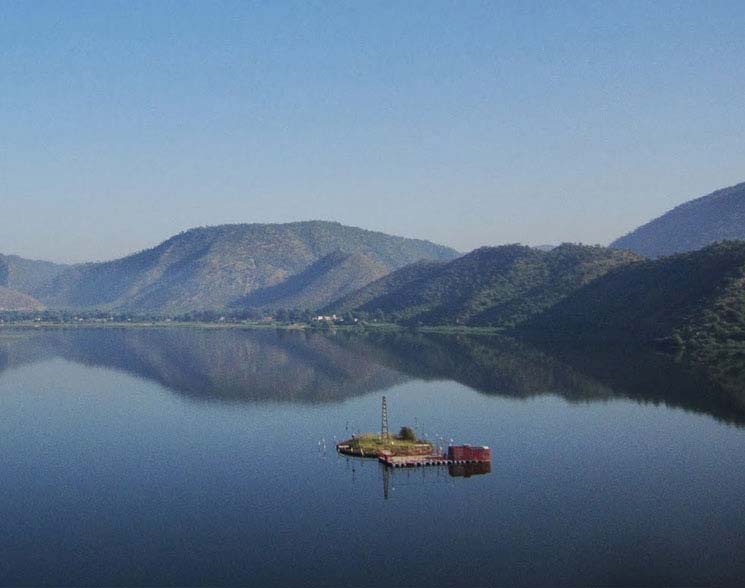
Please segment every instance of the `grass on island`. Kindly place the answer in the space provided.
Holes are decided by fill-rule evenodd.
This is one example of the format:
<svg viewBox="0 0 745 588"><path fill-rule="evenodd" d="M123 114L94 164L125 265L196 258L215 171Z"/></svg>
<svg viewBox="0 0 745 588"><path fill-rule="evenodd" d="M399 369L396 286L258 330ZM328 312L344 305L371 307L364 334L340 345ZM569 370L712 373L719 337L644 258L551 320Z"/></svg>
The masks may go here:
<svg viewBox="0 0 745 588"><path fill-rule="evenodd" d="M339 444L340 450L354 455L377 456L383 451L389 451L395 455L419 455L430 454L434 449L432 444L424 439L419 439L411 428L403 426L399 434L383 437L378 433L364 433L355 435L350 439Z"/></svg>

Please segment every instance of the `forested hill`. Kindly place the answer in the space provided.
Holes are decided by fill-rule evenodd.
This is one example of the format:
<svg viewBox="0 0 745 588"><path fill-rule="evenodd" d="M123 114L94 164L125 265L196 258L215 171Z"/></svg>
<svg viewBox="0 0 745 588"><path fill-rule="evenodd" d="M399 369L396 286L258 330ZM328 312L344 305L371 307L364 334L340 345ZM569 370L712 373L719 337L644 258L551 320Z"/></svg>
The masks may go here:
<svg viewBox="0 0 745 588"><path fill-rule="evenodd" d="M726 240L745 239L745 182L688 202L681 205L613 242L610 247L634 251L644 256L652 258L700 249L715 242Z"/></svg>
<svg viewBox="0 0 745 588"><path fill-rule="evenodd" d="M436 275L437 271L447 262L422 260L414 263L392 272L365 286L355 290L340 298L321 310L324 313L345 313L363 308L367 309L378 304L368 305L371 301L376 300L401 289L413 287L417 283L423 284Z"/></svg>
<svg viewBox="0 0 745 588"><path fill-rule="evenodd" d="M379 277L381 271L391 271L421 259L447 260L458 256L456 251L427 241L404 238L323 221L311 221L285 224L242 224L193 229L178 235L153 248L115 261L74 266L59 275L39 293L38 297L49 306L61 308L95 308L168 313L225 308L258 289L277 285L307 269L322 258L335 252L363 255L375 269L367 277L369 282ZM331 301L294 296L292 302L301 308ZM366 277L359 273L347 281L351 289L365 282ZM346 294L342 287L330 294L334 296ZM339 273L335 278L341 285L346 279Z"/></svg>
<svg viewBox="0 0 745 588"><path fill-rule="evenodd" d="M522 327L523 332L540 337L560 338L570 340L632 340L637 343L666 343L679 347L710 348L745 343L745 242L723 242L697 251L659 259L640 262L617 268L568 297L543 314L534 318Z"/></svg>
<svg viewBox="0 0 745 588"><path fill-rule="evenodd" d="M641 259L631 253L594 246L564 244L548 252L518 245L481 248L451 262L436 264L419 264L401 269L330 305L328 310L364 312L383 315L392 320L416 324L460 324L478 326L509 327L519 324L528 318L550 307L577 289L614 268Z"/></svg>

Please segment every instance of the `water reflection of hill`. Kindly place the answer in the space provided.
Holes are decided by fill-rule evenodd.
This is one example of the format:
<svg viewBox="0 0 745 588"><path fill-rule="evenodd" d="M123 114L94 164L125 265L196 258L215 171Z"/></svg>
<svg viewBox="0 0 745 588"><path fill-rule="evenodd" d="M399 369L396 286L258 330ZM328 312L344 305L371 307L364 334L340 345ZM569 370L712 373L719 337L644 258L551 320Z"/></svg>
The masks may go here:
<svg viewBox="0 0 745 588"><path fill-rule="evenodd" d="M745 362L732 357L713 359L707 364L680 363L670 356L624 348L573 349L566 347L548 347L539 349L510 338L479 336L419 335L408 332L388 336L372 335L367 337L368 351L381 363L415 378L454 380L486 394L525 398L543 394L554 394L571 401L587 401L625 398L644 403L662 404L708 414L721 420L745 424Z"/></svg>
<svg viewBox="0 0 745 588"><path fill-rule="evenodd" d="M309 403L332 402L384 389L412 378L427 380L453 380L486 394L522 398L551 393L576 402L628 398L639 402L660 403L708 414L723 420L745 424L743 359L736 357L702 366L685 365L661 355L613 349L573 350L564 347L537 349L508 338L478 336L426 335L406 332L386 333L319 333L263 330L159 328L149 329L103 329L3 331L0 335L0 370L56 356L88 365L119 369L157 382L179 394L207 401L267 401Z"/></svg>
<svg viewBox="0 0 745 588"><path fill-rule="evenodd" d="M11 367L16 364L53 357L59 357L88 365L119 369L157 382L175 392L195 399L225 401L265 401L311 403L337 401L389 387L407 380L402 374L362 357L328 338L310 333L264 330L253 331L213 329L112 329L108 328L26 332L12 338L0 337L0 366Z"/></svg>
<svg viewBox="0 0 745 588"><path fill-rule="evenodd" d="M481 336L427 335L400 332L387 334L348 335L341 333L334 336L336 341L355 349L364 356L414 378L429 380L453 380L486 394L523 398L553 393L570 401L584 402L625 398L644 403L661 404L707 414L725 421L745 424L745 359L737 357L714 358L706 364L687 364L665 355L622 348L573 349L568 347L548 347L539 349L510 338Z"/></svg>
<svg viewBox="0 0 745 588"><path fill-rule="evenodd" d="M600 382L590 378L534 348L528 347L513 339L498 337L400 333L358 336L347 336L346 344L359 349L382 364L416 378L426 380L453 380L483 393L525 398L548 393L558 394L572 400L609 399L614 392Z"/></svg>

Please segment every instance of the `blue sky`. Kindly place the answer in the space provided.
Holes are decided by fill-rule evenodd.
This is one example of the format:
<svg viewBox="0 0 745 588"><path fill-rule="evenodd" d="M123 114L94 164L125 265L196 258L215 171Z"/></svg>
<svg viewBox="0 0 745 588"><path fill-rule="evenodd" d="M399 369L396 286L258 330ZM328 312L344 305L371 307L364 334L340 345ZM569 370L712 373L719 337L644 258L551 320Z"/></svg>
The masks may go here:
<svg viewBox="0 0 745 588"><path fill-rule="evenodd" d="M685 200L745 180L745 9L741 2L388 2L58 2L2 1L0 13L0 252L65 261L107 259L153 245L187 227L228 222L280 222L308 219L327 219L397 234L426 238L466 250L485 244L578 242L605 243Z"/></svg>

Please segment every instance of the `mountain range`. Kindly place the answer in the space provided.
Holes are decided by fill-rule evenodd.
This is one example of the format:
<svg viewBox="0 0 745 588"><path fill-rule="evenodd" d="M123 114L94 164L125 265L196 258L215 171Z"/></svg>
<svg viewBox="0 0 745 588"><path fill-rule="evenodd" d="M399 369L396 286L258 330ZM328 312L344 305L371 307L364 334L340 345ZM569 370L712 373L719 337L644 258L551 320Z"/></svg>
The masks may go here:
<svg viewBox="0 0 745 588"><path fill-rule="evenodd" d="M535 248L518 245L483 247L462 256L453 249L422 240L402 238L322 220L281 224L242 224L197 228L178 234L155 247L113 261L67 265L0 255L0 310L93 310L170 315L206 310L241 313L251 310L272 313L282 308L383 318L411 325L461 325L489 327L574 340L617 338L695 347L740 343L745 331L745 244L724 239L745 239L745 183L688 202L613 243L610 248L572 244Z"/></svg>
<svg viewBox="0 0 745 588"><path fill-rule="evenodd" d="M328 303L340 296L389 272L421 259L449 260L459 255L455 250L425 241L392 236L330 222L311 221L285 224L243 224L192 229L173 237L153 248L114 261L74 265L57 272L43 283L34 285L28 292L50 307L72 309L92 308L136 312L163 313L181 313L193 310L221 309L255 299L259 306L296 305L301 308L310 308Z"/></svg>

